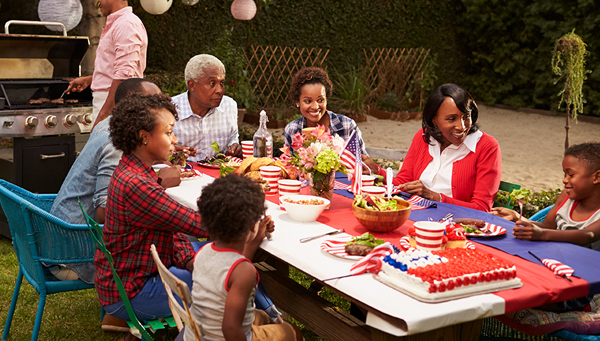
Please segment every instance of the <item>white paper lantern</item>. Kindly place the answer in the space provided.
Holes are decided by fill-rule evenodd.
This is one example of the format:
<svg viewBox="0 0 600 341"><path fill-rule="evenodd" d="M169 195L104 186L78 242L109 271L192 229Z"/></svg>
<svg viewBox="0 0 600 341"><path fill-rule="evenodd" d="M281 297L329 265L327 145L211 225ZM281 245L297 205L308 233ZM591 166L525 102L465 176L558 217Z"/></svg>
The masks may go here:
<svg viewBox="0 0 600 341"><path fill-rule="evenodd" d="M241 20L251 20L255 16L257 9L255 2L252 0L235 0L231 6L231 12L234 18Z"/></svg>
<svg viewBox="0 0 600 341"><path fill-rule="evenodd" d="M38 7L38 14L41 21L59 22L63 24L68 32L70 30L78 25L82 17L82 6L80 0L40 0ZM58 26L45 26L49 29L55 31L62 31L62 28Z"/></svg>
<svg viewBox="0 0 600 341"><path fill-rule="evenodd" d="M171 0L140 0L140 3L144 10L149 13L155 15L159 15L165 13L171 6L173 1Z"/></svg>
<svg viewBox="0 0 600 341"><path fill-rule="evenodd" d="M182 0L182 2L183 4L192 6L198 3L200 1L198 0Z"/></svg>

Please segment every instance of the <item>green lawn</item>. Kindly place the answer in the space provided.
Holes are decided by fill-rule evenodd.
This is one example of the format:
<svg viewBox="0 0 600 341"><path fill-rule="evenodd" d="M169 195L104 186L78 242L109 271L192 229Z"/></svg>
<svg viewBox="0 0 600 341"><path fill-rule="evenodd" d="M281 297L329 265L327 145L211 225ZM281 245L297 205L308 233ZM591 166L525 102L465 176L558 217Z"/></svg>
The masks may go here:
<svg viewBox="0 0 600 341"><path fill-rule="evenodd" d="M107 341L120 340L124 334L120 333L106 333L101 330L100 313L100 308L95 290L91 289L79 291L48 295L39 335L39 340L92 340ZM30 284L24 279L21 289L8 340L30 340L35 320L39 296L35 292ZM0 273L0 334L3 330L18 273L18 266L15 254L10 241L4 237L0 237L0 268L4 269ZM350 302L331 291L324 289L321 296L349 312ZM290 272L292 278L307 288L310 284L310 278L292 268ZM320 340L316 335L293 320L288 321L299 325L307 341ZM177 336L177 330L173 327L168 333L165 341L172 340Z"/></svg>

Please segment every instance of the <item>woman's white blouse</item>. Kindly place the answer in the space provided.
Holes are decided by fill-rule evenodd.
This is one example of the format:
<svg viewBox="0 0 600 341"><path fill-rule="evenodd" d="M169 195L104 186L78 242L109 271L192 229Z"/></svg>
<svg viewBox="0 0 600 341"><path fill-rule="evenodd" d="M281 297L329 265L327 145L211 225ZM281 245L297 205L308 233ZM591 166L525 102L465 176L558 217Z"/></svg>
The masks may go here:
<svg viewBox="0 0 600 341"><path fill-rule="evenodd" d="M441 193L452 198L452 185L453 163L465 157L471 152L475 153L477 144L482 136L483 132L479 131L467 136L464 142L459 145L452 144L444 149L440 154L440 143L432 137L430 137L429 152L433 159L427 166L421 175L420 179L425 187L435 192Z"/></svg>

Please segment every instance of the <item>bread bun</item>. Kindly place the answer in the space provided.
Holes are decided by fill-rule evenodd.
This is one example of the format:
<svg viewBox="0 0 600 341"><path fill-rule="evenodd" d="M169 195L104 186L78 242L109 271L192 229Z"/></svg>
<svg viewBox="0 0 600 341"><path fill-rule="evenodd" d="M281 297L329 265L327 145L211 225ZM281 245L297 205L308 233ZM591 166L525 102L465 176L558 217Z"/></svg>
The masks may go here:
<svg viewBox="0 0 600 341"><path fill-rule="evenodd" d="M248 171L249 171L250 166L253 162L257 160L258 159L252 156L248 156L243 160L241 164L234 172L238 174L244 174Z"/></svg>
<svg viewBox="0 0 600 341"><path fill-rule="evenodd" d="M274 163L274 160L268 157L263 157L261 158L260 158L251 164L250 169L250 171L259 171L260 167L270 165Z"/></svg>
<svg viewBox="0 0 600 341"><path fill-rule="evenodd" d="M251 171L247 173L244 175L254 180L262 180L262 178L260 172L261 171Z"/></svg>

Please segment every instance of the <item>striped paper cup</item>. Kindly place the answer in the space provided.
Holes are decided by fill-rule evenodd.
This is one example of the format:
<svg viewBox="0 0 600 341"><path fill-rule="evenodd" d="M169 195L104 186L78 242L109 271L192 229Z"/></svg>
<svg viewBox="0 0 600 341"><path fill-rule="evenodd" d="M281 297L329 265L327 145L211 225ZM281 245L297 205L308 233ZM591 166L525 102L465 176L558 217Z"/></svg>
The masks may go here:
<svg viewBox="0 0 600 341"><path fill-rule="evenodd" d="M442 240L445 229L445 225L441 223L436 222L424 221L419 221L414 223L416 234L415 241L416 239L416 245L418 249L428 251L437 250L441 250Z"/></svg>
<svg viewBox="0 0 600 341"><path fill-rule="evenodd" d="M270 187L269 191L264 194L268 195L274 195L278 194L278 181L280 178L280 174L281 168L276 166L263 166L259 168L261 175L262 179L268 182Z"/></svg>
<svg viewBox="0 0 600 341"><path fill-rule="evenodd" d="M362 183L362 187L368 186L372 186L374 185L375 177L370 175L362 175L361 177Z"/></svg>
<svg viewBox="0 0 600 341"><path fill-rule="evenodd" d="M287 179L279 179L278 182L279 196L300 195L300 191L302 182L297 180ZM285 210L284 206L283 206L280 201L280 208L281 210Z"/></svg>
<svg viewBox="0 0 600 341"><path fill-rule="evenodd" d="M253 141L242 141L241 143L242 147L243 157L244 159L248 157L249 156L253 156Z"/></svg>
<svg viewBox="0 0 600 341"><path fill-rule="evenodd" d="M365 186L363 187L362 188L362 193L364 193L368 194L372 196L382 197L384 196L386 191L384 187L376 186Z"/></svg>

